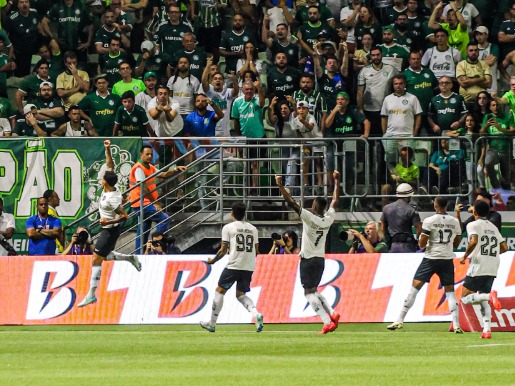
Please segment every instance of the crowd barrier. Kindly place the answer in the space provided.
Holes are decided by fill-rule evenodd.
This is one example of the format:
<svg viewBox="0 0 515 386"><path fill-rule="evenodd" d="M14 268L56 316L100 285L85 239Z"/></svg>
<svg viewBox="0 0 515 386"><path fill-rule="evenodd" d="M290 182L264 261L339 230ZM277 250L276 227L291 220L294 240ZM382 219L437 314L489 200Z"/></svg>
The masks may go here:
<svg viewBox="0 0 515 386"><path fill-rule="evenodd" d="M87 293L91 271L91 256L28 256L0 257L0 279L5 290L0 293L0 325L104 324L195 324L210 317L212 300L219 276L226 264L227 256L215 265L206 265L207 255L174 255L162 256L142 255L143 270L139 273L127 261L104 262L102 276L97 292L98 303L77 309L78 304ZM396 319L411 285L413 275L422 258L423 254L332 254L326 256L326 267L319 289L340 314L342 322L390 322ZM286 255L259 255L249 295L265 318L265 323L311 323L320 321L305 299L299 276L299 257ZM493 330L515 329L515 263L513 251L501 255L501 265L494 286L504 307L501 311L493 311ZM445 295L435 276L420 292L414 305L408 314L406 322L451 321ZM224 307L219 318L219 323L251 323L251 316L236 299L234 286L225 296ZM462 265L455 259L456 294L459 299L468 264ZM462 311L462 319L471 330L478 327L478 311L473 308Z"/></svg>

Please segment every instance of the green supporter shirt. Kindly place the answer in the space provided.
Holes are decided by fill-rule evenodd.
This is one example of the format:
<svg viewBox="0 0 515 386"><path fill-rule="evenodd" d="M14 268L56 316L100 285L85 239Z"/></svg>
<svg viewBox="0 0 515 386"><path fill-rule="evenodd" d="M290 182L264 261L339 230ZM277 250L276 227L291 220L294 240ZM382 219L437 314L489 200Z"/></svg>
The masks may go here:
<svg viewBox="0 0 515 386"><path fill-rule="evenodd" d="M200 80L207 61L206 55L204 49L198 48L193 51L187 51L183 49L180 50L175 53L170 65L172 68L176 68L178 62L181 57L186 57L189 59L190 67L190 73L198 79Z"/></svg>
<svg viewBox="0 0 515 386"><path fill-rule="evenodd" d="M504 20L500 25L500 29L499 27L500 32L504 32L508 37L513 37L515 34L515 21L508 20ZM501 55L500 60L506 56L506 55L514 50L515 50L515 42L510 42L512 43L501 43L500 45L501 51Z"/></svg>
<svg viewBox="0 0 515 386"><path fill-rule="evenodd" d="M0 72L0 90L2 90L6 92L7 88L7 72ZM5 65L9 62L9 60L8 56L4 53L0 53L0 67L4 66Z"/></svg>
<svg viewBox="0 0 515 386"><path fill-rule="evenodd" d="M193 0L198 3L198 16L200 20L200 26L203 28L213 28L218 26L222 24L222 18L223 10L216 9L217 4L227 5L227 0Z"/></svg>
<svg viewBox="0 0 515 386"><path fill-rule="evenodd" d="M121 80L114 84L112 89L112 93L117 95L121 97L125 91L133 91L135 95L136 95L146 90L146 87L143 81L139 80L141 79L132 78L132 81L129 83L127 83L122 80Z"/></svg>
<svg viewBox="0 0 515 386"><path fill-rule="evenodd" d="M489 140L489 145L491 149L499 153L508 154L510 149L511 139L507 138L500 138L496 139L494 138ZM513 114L504 114L495 117L498 123L503 129L508 130L512 127L515 127L515 124ZM487 133L488 137L502 136L506 136L506 134L499 130L494 126L489 126L487 129ZM491 114L486 114L481 125L484 126L488 120L494 116Z"/></svg>
<svg viewBox="0 0 515 386"><path fill-rule="evenodd" d="M515 116L515 95L511 90L507 92L501 97L508 100L508 104L510 108L511 113Z"/></svg>
<svg viewBox="0 0 515 386"><path fill-rule="evenodd" d="M154 43L160 46L160 51L169 56L171 56L176 52L183 49L182 42L182 36L188 32L192 33L190 26L181 22L177 25L173 25L168 22L168 23L160 25L157 29L154 36Z"/></svg>
<svg viewBox="0 0 515 386"><path fill-rule="evenodd" d="M115 119L115 114L121 105L121 100L118 95L110 93L105 97L100 96L97 91L95 91L86 95L79 103L79 107L88 114L92 122L94 129L98 132L99 136L103 136L107 137L112 136Z"/></svg>
<svg viewBox="0 0 515 386"><path fill-rule="evenodd" d="M166 77L166 68L168 61L166 57L161 53L158 55L153 55L145 62L143 74L150 71L155 72L157 76L158 80ZM142 55L139 55L136 65L137 68L142 61Z"/></svg>
<svg viewBox="0 0 515 386"><path fill-rule="evenodd" d="M241 134L246 137L251 138L264 138L263 113L263 107L259 107L259 100L256 94L249 102L245 101L244 96L238 97L233 103L231 110L231 118L239 120L240 124Z"/></svg>
<svg viewBox="0 0 515 386"><path fill-rule="evenodd" d="M146 112L142 107L138 105L134 105L134 110L130 113L122 106L118 108L115 119L115 124L119 125L119 129L123 134L123 136L127 136L148 137L149 135L145 127L148 122L148 118Z"/></svg>
<svg viewBox="0 0 515 386"><path fill-rule="evenodd" d="M56 97L48 101L45 101L40 98L34 99L33 103L36 107L38 111L42 109L51 109L56 107L60 107L64 112L64 108L62 104L61 99ZM62 118L55 118L49 119L44 121L47 131L52 132L54 131L67 121L67 119L64 114Z"/></svg>
<svg viewBox="0 0 515 386"><path fill-rule="evenodd" d="M436 124L441 128L442 132L444 131L451 130L450 125L455 122L460 120L462 115L467 112L466 106L462 96L453 92L449 97L444 97L440 94L433 97L429 106L428 113Z"/></svg>
<svg viewBox="0 0 515 386"><path fill-rule="evenodd" d="M363 134L363 129L362 125L365 119L365 116L359 112L356 106L348 106L344 114L336 113L334 120L332 125L325 130L324 136L329 138L340 137L357 137Z"/></svg>
<svg viewBox="0 0 515 386"><path fill-rule="evenodd" d="M94 41L95 44L100 43L102 44L102 47L108 49L109 47L110 42L112 38L117 38L121 40L121 35L119 31L115 28L113 31L108 31L103 27L105 26L101 26L97 31L95 34Z"/></svg>
<svg viewBox="0 0 515 386"><path fill-rule="evenodd" d="M271 45L270 50L272 54L272 58L275 58L276 54L281 52L285 54L287 58L287 66L298 66L299 54L299 49L297 45L289 41L284 47L277 39L273 39Z"/></svg>
<svg viewBox="0 0 515 386"><path fill-rule="evenodd" d="M57 29L58 39L62 42L61 47L64 51L75 50L80 43L82 31L92 23L90 13L80 0L74 0L70 7L67 6L62 2L55 3L48 12L46 17L50 20L57 23Z"/></svg>
<svg viewBox="0 0 515 386"><path fill-rule="evenodd" d="M220 49L224 49L228 52L236 52L240 53L243 52L243 48L245 43L249 41L253 42L256 47L256 39L252 36L253 35L244 28L240 34L235 33L232 29L230 32L224 32L221 39L220 45ZM226 67L225 72L228 73L231 71L236 71L236 67L239 57L236 56L232 57L225 57Z"/></svg>
<svg viewBox="0 0 515 386"><path fill-rule="evenodd" d="M296 68L290 67L286 67L283 73L279 71L275 65L270 70L267 75L267 84L269 95L277 96L279 100L280 99L286 99L286 95L292 95L299 87L299 80L300 72Z"/></svg>
<svg viewBox="0 0 515 386"><path fill-rule="evenodd" d="M441 27L446 30L449 34L448 41L449 46L454 47L459 50L463 58L467 58L467 46L469 42L469 36L467 28L463 29L459 23L456 29L451 29L448 23L440 23Z"/></svg>
<svg viewBox="0 0 515 386"><path fill-rule="evenodd" d="M392 64L399 72L403 70L408 67L409 50L405 47L395 43L392 46L388 47L383 44L378 45L381 49L383 57L383 63ZM366 58L370 60L370 54L368 54Z"/></svg>
<svg viewBox="0 0 515 386"><path fill-rule="evenodd" d="M334 18L332 13L330 9L324 4L318 3L319 13L319 20L324 21L328 21ZM297 12L295 16L297 23L302 24L309 22L309 17L308 12L309 6L306 5L300 8Z"/></svg>
<svg viewBox="0 0 515 386"><path fill-rule="evenodd" d="M14 116L16 116L16 111L12 106L11 102L6 98L0 97L0 118L6 118L8 119Z"/></svg>
<svg viewBox="0 0 515 386"><path fill-rule="evenodd" d="M50 79L53 79L52 84L53 82L55 86L55 81L60 73L64 72L65 70L62 57L62 52L60 52L54 55L52 54L49 61L49 75Z"/></svg>
<svg viewBox="0 0 515 386"><path fill-rule="evenodd" d="M320 21L318 24L313 24L309 22L305 23L300 26L298 30L302 35L302 40L306 43L312 48L314 44L317 40L318 35L324 30L330 36L335 36L335 31L325 22ZM301 56L306 56L309 54L304 50L302 48ZM298 41L296 34L291 37Z"/></svg>
<svg viewBox="0 0 515 386"><path fill-rule="evenodd" d="M51 78L44 80L40 78L35 74L30 75L24 79L19 88L19 90L26 94L25 100L26 98L27 103L33 103L34 99L38 98L40 88L40 84L44 81L50 81L54 86L54 92L55 90L55 80Z"/></svg>
<svg viewBox="0 0 515 386"><path fill-rule="evenodd" d="M107 74L107 79L110 85L113 85L122 79L119 73L119 64L124 61L128 61L131 59L127 53L121 51L117 54L113 55L109 52L99 56L99 65L103 73Z"/></svg>
<svg viewBox="0 0 515 386"><path fill-rule="evenodd" d="M317 79L318 83L318 88L321 93L326 101L328 110L332 110L336 104L336 96L338 92L345 91L346 88L345 79L342 75L338 73L331 79L326 73L322 77Z"/></svg>
<svg viewBox="0 0 515 386"><path fill-rule="evenodd" d="M396 174L405 182L408 183L415 183L418 179L420 176L420 170L418 166L414 164L409 165L411 166L406 167L400 163L398 163L395 167Z"/></svg>
<svg viewBox="0 0 515 386"><path fill-rule="evenodd" d="M36 52L38 47L38 39L34 37L38 36L38 24L42 19L35 9L31 9L27 16L23 16L17 11L10 13L6 20L5 29L8 31L15 48L18 48L20 52Z"/></svg>
<svg viewBox="0 0 515 386"><path fill-rule="evenodd" d="M434 90L438 85L438 81L433 72L426 68L422 68L420 72L416 72L409 68L408 68L403 72L406 77L406 91L416 96L420 103L423 111L423 115L427 116L430 102L434 95Z"/></svg>

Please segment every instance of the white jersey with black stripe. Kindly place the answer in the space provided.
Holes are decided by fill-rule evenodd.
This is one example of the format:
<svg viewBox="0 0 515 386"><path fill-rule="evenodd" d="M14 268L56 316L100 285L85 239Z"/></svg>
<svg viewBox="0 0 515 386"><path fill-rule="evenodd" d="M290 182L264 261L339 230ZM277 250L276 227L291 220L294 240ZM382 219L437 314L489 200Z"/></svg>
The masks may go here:
<svg viewBox="0 0 515 386"><path fill-rule="evenodd" d="M504 240L497 227L487 220L480 217L467 225L467 233L470 241L471 237L476 234L478 241L476 246L469 256L470 262L469 268L466 275L472 277L481 276L496 276L500 262L499 253L500 255L500 246Z"/></svg>
<svg viewBox="0 0 515 386"><path fill-rule="evenodd" d="M454 258L453 247L454 240L456 236L461 235L461 228L458 219L447 214L438 213L425 219L422 225L422 233L428 237L428 241L427 243L424 257L430 259L450 259Z"/></svg>
<svg viewBox="0 0 515 386"><path fill-rule="evenodd" d="M305 259L316 257L325 257L325 245L328 232L335 219L336 212L335 212L334 208L330 208L322 218L303 208L299 216L303 222L303 229L300 256Z"/></svg>
<svg viewBox="0 0 515 386"><path fill-rule="evenodd" d="M258 243L258 232L256 227L245 221L235 221L224 226L222 230L222 242L229 244L229 261L226 268L238 270L254 271L256 255L257 254L256 247Z"/></svg>

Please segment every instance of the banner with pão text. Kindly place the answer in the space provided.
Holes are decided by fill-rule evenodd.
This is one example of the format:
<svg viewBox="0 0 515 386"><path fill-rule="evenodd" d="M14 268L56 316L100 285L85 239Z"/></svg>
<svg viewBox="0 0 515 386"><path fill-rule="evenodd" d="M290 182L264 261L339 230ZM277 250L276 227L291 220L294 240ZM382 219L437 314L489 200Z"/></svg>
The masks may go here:
<svg viewBox="0 0 515 386"><path fill-rule="evenodd" d="M101 181L98 177L103 175L106 168L105 157L104 138L25 138L21 139L0 139L0 195L4 202L4 212L12 213L16 220L16 234L12 241L16 250L26 254L25 220L36 213L36 200L48 189L54 189L60 197L58 212L64 225L98 209L98 202L101 192ZM112 154L119 180L118 187L122 192L127 189L130 171L138 156L141 146L141 138L117 138L111 140ZM93 214L81 225L87 225L91 221L96 219L97 214Z"/></svg>

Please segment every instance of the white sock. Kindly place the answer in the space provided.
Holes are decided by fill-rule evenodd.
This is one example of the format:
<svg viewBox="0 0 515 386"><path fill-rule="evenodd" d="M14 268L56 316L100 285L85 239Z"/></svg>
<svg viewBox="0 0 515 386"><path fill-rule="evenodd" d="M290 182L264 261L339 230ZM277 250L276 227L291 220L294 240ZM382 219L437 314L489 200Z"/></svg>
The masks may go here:
<svg viewBox="0 0 515 386"><path fill-rule="evenodd" d="M332 315L334 311L334 310L326 299L322 294L317 291L316 290L315 294L319 299L325 311L330 315Z"/></svg>
<svg viewBox="0 0 515 386"><path fill-rule="evenodd" d="M258 312L252 300L247 295L243 295L237 298L237 300L254 316L252 317L257 317L258 313Z"/></svg>
<svg viewBox="0 0 515 386"><path fill-rule="evenodd" d="M308 301L310 305L317 314L319 316L320 316L324 324L325 325L330 323L331 321L329 314L327 313L318 297L315 293L307 293L309 294L305 294L305 296Z"/></svg>
<svg viewBox="0 0 515 386"><path fill-rule="evenodd" d="M480 302L481 307L481 311L483 319L483 332L489 332L491 331L491 327L490 323L491 319L491 308L488 300L484 300Z"/></svg>
<svg viewBox="0 0 515 386"><path fill-rule="evenodd" d="M403 307L401 311L398 319L397 322L403 322L405 318L405 317L409 310L413 305L418 294L419 290L415 287L411 287L411 289L406 299L405 299Z"/></svg>
<svg viewBox="0 0 515 386"><path fill-rule="evenodd" d="M217 291L215 291L215 295L212 306L212 312L211 317L210 324L213 328L216 325L217 319L221 310L223 306L224 298L224 294L222 294Z"/></svg>
<svg viewBox="0 0 515 386"><path fill-rule="evenodd" d="M95 293L99 283L101 276L101 266L92 266L92 271L90 281L90 286L89 291L87 297L91 297L95 296Z"/></svg>
<svg viewBox="0 0 515 386"><path fill-rule="evenodd" d="M124 254L114 251L111 251L106 258L106 260L111 261L109 260L123 261L127 261L134 257L132 256L134 255Z"/></svg>
<svg viewBox="0 0 515 386"><path fill-rule="evenodd" d="M468 295L464 297L462 297L461 301L465 304L478 304L484 301L488 302L489 298L489 294L485 293L474 293Z"/></svg>
<svg viewBox="0 0 515 386"><path fill-rule="evenodd" d="M453 323L453 327L455 330L460 327L459 322L459 313L458 304L454 292L446 292L447 302L448 300L448 306L451 313Z"/></svg>

